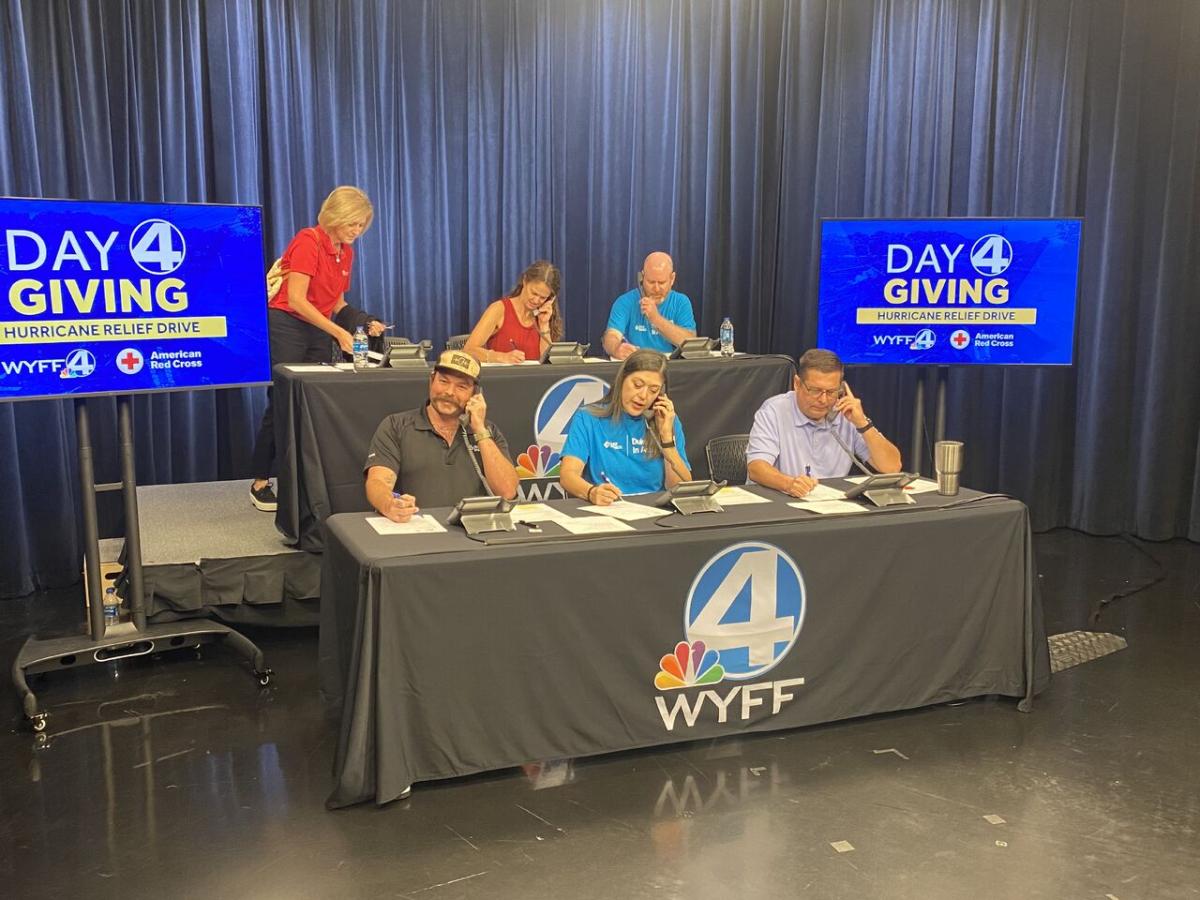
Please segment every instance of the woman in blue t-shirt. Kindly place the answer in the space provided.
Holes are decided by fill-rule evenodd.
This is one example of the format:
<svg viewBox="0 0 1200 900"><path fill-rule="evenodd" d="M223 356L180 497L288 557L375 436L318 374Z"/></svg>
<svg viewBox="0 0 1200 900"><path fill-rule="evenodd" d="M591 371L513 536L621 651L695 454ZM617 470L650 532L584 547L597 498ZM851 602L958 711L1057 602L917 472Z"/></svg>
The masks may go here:
<svg viewBox="0 0 1200 900"><path fill-rule="evenodd" d="M617 372L610 392L602 401L577 410L568 424L568 436L562 451L560 483L566 493L597 505L607 505L621 499L622 495L654 492L691 478L683 431L667 392L667 357L657 351L643 349L628 355Z"/></svg>

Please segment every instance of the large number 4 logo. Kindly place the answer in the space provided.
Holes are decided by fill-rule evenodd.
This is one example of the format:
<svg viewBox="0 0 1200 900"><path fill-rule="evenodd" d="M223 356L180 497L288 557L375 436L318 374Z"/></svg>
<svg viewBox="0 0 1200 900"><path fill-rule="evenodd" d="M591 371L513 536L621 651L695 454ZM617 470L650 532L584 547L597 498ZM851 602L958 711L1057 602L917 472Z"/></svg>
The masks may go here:
<svg viewBox="0 0 1200 900"><path fill-rule="evenodd" d="M1013 252L1010 243L1001 235L989 234L982 237L975 242L971 249L970 260L975 269L982 275L993 277L1000 275L1008 268L1012 261Z"/></svg>
<svg viewBox="0 0 1200 900"><path fill-rule="evenodd" d="M183 263L186 253L186 246L181 232L169 222L159 219L152 219L141 222L133 231L130 238L130 254L137 265L149 274L167 274L174 271Z"/></svg>
<svg viewBox="0 0 1200 900"><path fill-rule="evenodd" d="M778 548L764 543L746 542L727 549L712 559L697 577L689 594L686 629L689 641L703 641L706 646L719 650L727 678L744 679L760 675L786 656L799 632L804 616L804 583L796 564Z"/></svg>

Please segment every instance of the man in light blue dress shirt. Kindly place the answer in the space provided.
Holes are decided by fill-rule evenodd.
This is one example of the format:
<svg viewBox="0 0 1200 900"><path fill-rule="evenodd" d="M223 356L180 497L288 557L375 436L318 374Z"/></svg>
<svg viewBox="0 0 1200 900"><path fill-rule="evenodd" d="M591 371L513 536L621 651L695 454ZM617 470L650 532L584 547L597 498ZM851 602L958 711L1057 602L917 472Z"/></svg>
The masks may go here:
<svg viewBox="0 0 1200 900"><path fill-rule="evenodd" d="M696 326L691 302L687 295L673 290L675 275L672 258L664 252L656 251L646 258L639 276L639 287L620 295L614 302L602 342L611 359L622 360L639 348L654 349L669 356L685 339L696 336Z"/></svg>
<svg viewBox="0 0 1200 900"><path fill-rule="evenodd" d="M849 473L852 463L844 445L880 472L898 472L901 468L901 453L874 425L864 412L862 403L843 381L844 366L835 353L821 349L810 349L800 357L792 391L769 398L756 413L747 449L748 480L783 492L795 497L804 497L823 478L843 477Z"/></svg>

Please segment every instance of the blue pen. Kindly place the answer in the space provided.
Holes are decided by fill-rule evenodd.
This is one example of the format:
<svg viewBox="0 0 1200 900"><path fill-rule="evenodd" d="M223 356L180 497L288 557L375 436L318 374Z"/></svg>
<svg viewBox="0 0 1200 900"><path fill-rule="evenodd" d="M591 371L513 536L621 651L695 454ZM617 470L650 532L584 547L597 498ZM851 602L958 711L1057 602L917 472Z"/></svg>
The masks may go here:
<svg viewBox="0 0 1200 900"><path fill-rule="evenodd" d="M811 466L807 465L805 467L805 473L806 477L811 477Z"/></svg>

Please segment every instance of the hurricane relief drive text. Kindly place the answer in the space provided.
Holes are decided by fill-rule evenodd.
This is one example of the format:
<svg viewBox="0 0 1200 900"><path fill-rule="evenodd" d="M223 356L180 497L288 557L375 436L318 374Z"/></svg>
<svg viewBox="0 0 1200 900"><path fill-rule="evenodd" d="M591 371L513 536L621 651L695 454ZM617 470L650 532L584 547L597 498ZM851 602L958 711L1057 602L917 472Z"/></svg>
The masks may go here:
<svg viewBox="0 0 1200 900"><path fill-rule="evenodd" d="M146 220L134 228L124 243L120 231L99 232L66 230L51 237L26 229L6 229L4 242L6 270L14 277L6 297L13 312L37 321L0 321L0 343L6 344L170 338L226 337L226 319L222 316L179 316L187 310L189 301L184 279L165 276L177 269L184 259L183 237L176 228L162 220ZM132 279L106 276L115 255L125 253L150 277ZM58 273L66 267L72 272L94 273L87 277L20 277L21 272L45 271L48 262L51 273ZM157 312L170 316L145 315Z"/></svg>
<svg viewBox="0 0 1200 900"><path fill-rule="evenodd" d="M986 324L1035 325L1037 318L1037 308L1003 308L1010 300L1009 280L1000 276L1011 262L1012 251L1007 241L999 235L987 235L972 246L968 254L970 270L962 254L967 245L925 244L914 247L901 243L887 244L886 274L895 276L883 283L882 298L889 306L858 308L856 318L857 324Z"/></svg>

